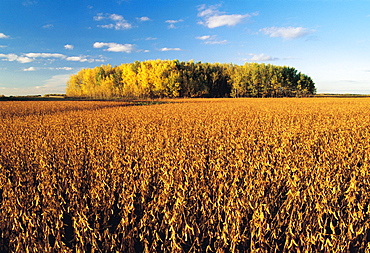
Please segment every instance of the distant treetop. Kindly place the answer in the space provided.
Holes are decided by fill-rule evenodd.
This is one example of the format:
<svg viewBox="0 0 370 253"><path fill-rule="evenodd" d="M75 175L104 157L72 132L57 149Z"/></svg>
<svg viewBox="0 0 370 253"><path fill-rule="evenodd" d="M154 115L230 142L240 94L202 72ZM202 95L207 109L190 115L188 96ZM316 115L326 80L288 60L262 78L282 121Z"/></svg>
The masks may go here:
<svg viewBox="0 0 370 253"><path fill-rule="evenodd" d="M267 64L247 63L243 65L194 62L181 62L177 60L150 60L141 62L127 63L119 66L103 65L90 69L83 69L76 74L71 76L67 84L67 96L73 97L108 98L136 98L193 97L279 97L308 96L316 93L315 84L310 77L297 71L292 67L271 65Z"/></svg>

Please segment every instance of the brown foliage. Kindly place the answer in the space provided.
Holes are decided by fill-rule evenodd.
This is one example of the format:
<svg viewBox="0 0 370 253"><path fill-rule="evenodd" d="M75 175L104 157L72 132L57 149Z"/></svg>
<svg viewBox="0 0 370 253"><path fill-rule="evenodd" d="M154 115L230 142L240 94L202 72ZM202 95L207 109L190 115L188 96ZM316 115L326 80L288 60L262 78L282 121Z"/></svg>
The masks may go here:
<svg viewBox="0 0 370 253"><path fill-rule="evenodd" d="M247 252L323 252L364 251L369 248L370 233L369 204L370 197L369 156L370 123L369 99L216 99L183 100L179 103L131 107L103 106L105 102L5 102L0 104L1 121L0 128L0 229L0 252Z"/></svg>

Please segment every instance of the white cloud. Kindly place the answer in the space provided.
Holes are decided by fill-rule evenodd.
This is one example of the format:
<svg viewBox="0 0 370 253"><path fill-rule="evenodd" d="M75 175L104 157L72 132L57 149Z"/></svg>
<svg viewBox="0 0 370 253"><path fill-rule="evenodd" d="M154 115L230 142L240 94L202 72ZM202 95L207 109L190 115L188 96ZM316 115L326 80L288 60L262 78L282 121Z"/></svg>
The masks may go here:
<svg viewBox="0 0 370 253"><path fill-rule="evenodd" d="M20 56L18 57L17 57L16 61L17 61L21 63L28 63L33 61L33 60L27 57Z"/></svg>
<svg viewBox="0 0 370 253"><path fill-rule="evenodd" d="M9 38L10 36L3 34L5 33L0 33L0 39Z"/></svg>
<svg viewBox="0 0 370 253"><path fill-rule="evenodd" d="M265 28L258 30L271 37L280 37L286 39L293 39L301 37L315 32L315 30L301 27L267 27L269 28Z"/></svg>
<svg viewBox="0 0 370 253"><path fill-rule="evenodd" d="M149 21L150 21L150 18L145 16L138 18L137 19L137 20L142 22Z"/></svg>
<svg viewBox="0 0 370 253"><path fill-rule="evenodd" d="M74 69L71 67L60 67L58 68L54 68L57 70L67 70L68 71Z"/></svg>
<svg viewBox="0 0 370 253"><path fill-rule="evenodd" d="M109 29L122 30L128 29L132 28L132 25L126 22L118 22L114 24L100 25L98 27Z"/></svg>
<svg viewBox="0 0 370 253"><path fill-rule="evenodd" d="M270 56L266 55L262 53L262 54L257 55L255 54L250 54L252 57L249 59L247 60L252 61L272 61L279 60L279 58L277 58Z"/></svg>
<svg viewBox="0 0 370 253"><path fill-rule="evenodd" d="M226 40L220 40L222 41L214 40L208 40L210 41L205 41L204 44L208 44L212 45L219 44L226 44L229 42Z"/></svg>
<svg viewBox="0 0 370 253"><path fill-rule="evenodd" d="M3 60L8 61L16 61L22 63L27 63L35 61L36 58L58 58L64 60L70 61L89 62L104 62L104 60L102 56L100 56L100 59L92 59L88 56L81 55L79 56L73 56L67 57L66 55L55 53L26 53L28 54L23 54L19 56L15 54L0 54L0 58L6 58Z"/></svg>
<svg viewBox="0 0 370 253"><path fill-rule="evenodd" d="M207 7L206 3L201 5L197 6L198 12L199 10L198 15L200 17L204 17L216 15L220 14L220 11L218 11L218 8L221 7L221 4L215 5L211 5Z"/></svg>
<svg viewBox="0 0 370 253"><path fill-rule="evenodd" d="M169 48L165 47L160 49L158 50L160 51L164 51L162 52L167 51L183 51L179 48Z"/></svg>
<svg viewBox="0 0 370 253"><path fill-rule="evenodd" d="M257 14L259 13L245 14L229 14L231 15L224 14L217 9L221 6L219 5L207 6L203 4L203 5L198 6L198 16L203 18L203 21L198 22L198 24L201 24L208 27L209 28L214 28L224 26L234 26L253 16L259 15Z"/></svg>
<svg viewBox="0 0 370 253"><path fill-rule="evenodd" d="M86 62L89 60L87 59L83 56L70 56L72 57L67 57L66 60L69 61L75 61L82 62Z"/></svg>
<svg viewBox="0 0 370 253"><path fill-rule="evenodd" d="M64 47L65 49L72 50L74 49L74 46L69 44L66 44Z"/></svg>
<svg viewBox="0 0 370 253"><path fill-rule="evenodd" d="M196 39L202 40L204 44L225 44L229 41L225 40L218 40L216 35L206 35L202 36L196 37Z"/></svg>
<svg viewBox="0 0 370 253"><path fill-rule="evenodd" d="M62 59L66 57L65 55L57 53L28 53L24 55L31 58L62 58Z"/></svg>
<svg viewBox="0 0 370 253"><path fill-rule="evenodd" d="M19 58L19 56L15 54L0 54L0 57L7 58L9 62L10 61L17 61Z"/></svg>
<svg viewBox="0 0 370 253"><path fill-rule="evenodd" d="M103 25L99 27L110 29L114 29L113 28L116 30L123 30L132 28L132 25L126 22L118 22L115 24Z"/></svg>
<svg viewBox="0 0 370 253"><path fill-rule="evenodd" d="M55 26L52 24L47 24L43 26L41 27L43 28L47 28L45 29L49 28L53 28Z"/></svg>
<svg viewBox="0 0 370 253"><path fill-rule="evenodd" d="M213 36L207 35L203 35L205 36L200 36L196 37L196 39L203 40L207 40L211 38Z"/></svg>
<svg viewBox="0 0 370 253"><path fill-rule="evenodd" d="M103 14L104 13L99 13L95 16L94 17L93 19L96 21L100 21L104 19Z"/></svg>
<svg viewBox="0 0 370 253"><path fill-rule="evenodd" d="M173 24L185 21L181 19L178 20L167 20L164 22L168 23Z"/></svg>
<svg viewBox="0 0 370 253"><path fill-rule="evenodd" d="M88 63L97 62L105 62L105 57L101 56L100 55L100 59L94 59L89 56L83 55L79 55L81 56L75 56L67 57L66 59L67 61L84 62L90 62Z"/></svg>
<svg viewBox="0 0 370 253"><path fill-rule="evenodd" d="M245 19L250 17L252 16L248 14L242 15L238 14L235 14L231 15L219 15L208 17L205 21L205 25L209 28L214 28L222 26L234 26L239 23L243 21L243 19Z"/></svg>
<svg viewBox="0 0 370 253"><path fill-rule="evenodd" d="M106 25L98 25L98 27L109 29L111 29L115 28L115 25L113 24L110 24Z"/></svg>
<svg viewBox="0 0 370 253"><path fill-rule="evenodd" d="M31 67L23 69L23 71L34 71L43 69L48 70L64 70L68 71L74 69L71 67L61 67L53 68L55 67L44 68L40 68Z"/></svg>
<svg viewBox="0 0 370 253"><path fill-rule="evenodd" d="M143 40L148 41L153 40L157 40L157 38L151 37L148 37L144 38L132 39L135 41L139 41Z"/></svg>
<svg viewBox="0 0 370 253"><path fill-rule="evenodd" d="M0 48L4 48L8 46L5 45L0 45Z"/></svg>
<svg viewBox="0 0 370 253"><path fill-rule="evenodd" d="M23 69L23 71L33 71L37 70L33 67L31 67Z"/></svg>
<svg viewBox="0 0 370 253"><path fill-rule="evenodd" d="M132 25L126 21L122 15L116 14L109 14L98 13L94 18L95 21L102 21L104 20L113 21L113 23L111 23L104 25L98 25L98 27L100 27L108 29L123 30L132 28Z"/></svg>
<svg viewBox="0 0 370 253"><path fill-rule="evenodd" d="M101 48L106 47L108 48L103 50L105 51L114 52L121 52L130 53L135 50L135 45L131 44L125 44L111 43L95 42L93 45L94 48Z"/></svg>
<svg viewBox="0 0 370 253"><path fill-rule="evenodd" d="M39 69L54 70L64 70L68 71L74 69L71 67L59 67L53 68L55 67L50 67L48 68L36 68Z"/></svg>
<svg viewBox="0 0 370 253"><path fill-rule="evenodd" d="M121 15L116 14L112 14L108 17L112 20L115 21L121 21L125 20L123 16Z"/></svg>
<svg viewBox="0 0 370 253"><path fill-rule="evenodd" d="M5 58L6 61L16 61L22 63L28 63L33 61L33 59L27 57L21 56L19 56L15 54L0 54L0 58Z"/></svg>
<svg viewBox="0 0 370 253"><path fill-rule="evenodd" d="M181 19L177 20L167 20L164 22L169 23L168 28L173 29L178 28L174 25L180 22L181 22L185 21Z"/></svg>
<svg viewBox="0 0 370 253"><path fill-rule="evenodd" d="M82 62L89 62L102 61L100 60L92 59L87 56L82 55L78 56L71 56L67 57L66 55L55 53L28 53L24 55L31 58L58 58L69 61Z"/></svg>

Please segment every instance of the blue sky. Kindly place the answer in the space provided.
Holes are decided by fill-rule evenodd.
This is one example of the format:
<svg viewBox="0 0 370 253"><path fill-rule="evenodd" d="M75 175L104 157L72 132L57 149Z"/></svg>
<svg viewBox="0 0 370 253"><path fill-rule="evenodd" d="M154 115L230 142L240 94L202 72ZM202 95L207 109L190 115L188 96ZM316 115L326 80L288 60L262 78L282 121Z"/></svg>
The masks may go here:
<svg viewBox="0 0 370 253"><path fill-rule="evenodd" d="M312 77L316 85L318 92L370 94L370 1L360 0L233 0L214 1L206 0L58 0L0 0L0 95L23 95L57 93L64 93L68 77L83 68L89 68L104 64L119 65L123 63L153 59L177 59L181 61L195 61L243 64L247 62L254 62L290 66Z"/></svg>

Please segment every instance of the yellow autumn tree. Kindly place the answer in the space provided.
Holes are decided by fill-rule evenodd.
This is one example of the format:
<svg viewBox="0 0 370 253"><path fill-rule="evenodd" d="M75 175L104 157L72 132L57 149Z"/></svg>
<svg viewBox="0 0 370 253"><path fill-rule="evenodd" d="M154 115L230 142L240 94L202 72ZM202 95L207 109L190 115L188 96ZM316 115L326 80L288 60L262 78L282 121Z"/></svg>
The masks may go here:
<svg viewBox="0 0 370 253"><path fill-rule="evenodd" d="M161 60L157 59L123 64L119 66L103 65L90 69L83 69L75 75L72 75L67 84L67 95L77 97L106 98L120 97L131 98L155 98L184 96L189 97L197 97L201 96L216 97L269 97L292 96L307 96L316 92L315 85L311 78L299 72L295 68L284 66L276 66L268 64L248 63L241 66L232 64L208 63L180 62L176 60Z"/></svg>
<svg viewBox="0 0 370 253"><path fill-rule="evenodd" d="M154 97L153 91L154 83L153 85L152 66L151 61L143 61L145 62L141 62L138 68L137 79L138 83L138 87L140 95L140 96L145 97Z"/></svg>
<svg viewBox="0 0 370 253"><path fill-rule="evenodd" d="M86 96L83 91L83 82L82 73L81 71L74 75L71 75L67 83L66 94L67 96L72 97L82 97Z"/></svg>
<svg viewBox="0 0 370 253"><path fill-rule="evenodd" d="M130 63L132 64L123 64L118 67L119 68L121 72L122 82L122 86L120 95L123 97L140 97L140 90L138 84L137 70L135 68L135 63Z"/></svg>
<svg viewBox="0 0 370 253"><path fill-rule="evenodd" d="M139 86L141 87L142 95L152 97L175 97L179 96L180 85L179 81L180 73L176 65L176 61L164 60L150 60L141 63L138 72L138 76Z"/></svg>

